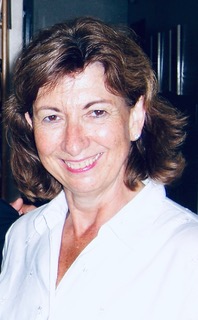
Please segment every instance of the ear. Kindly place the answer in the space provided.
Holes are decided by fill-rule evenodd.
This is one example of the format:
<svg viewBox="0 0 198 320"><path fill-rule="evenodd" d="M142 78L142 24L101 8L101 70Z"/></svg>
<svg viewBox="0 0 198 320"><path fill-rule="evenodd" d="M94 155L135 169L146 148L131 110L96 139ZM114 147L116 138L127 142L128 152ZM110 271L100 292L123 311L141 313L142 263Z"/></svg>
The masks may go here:
<svg viewBox="0 0 198 320"><path fill-rule="evenodd" d="M135 141L141 136L141 132L144 124L145 118L144 98L142 95L138 100L133 108L131 108L129 118L129 127L130 137L131 141Z"/></svg>
<svg viewBox="0 0 198 320"><path fill-rule="evenodd" d="M26 112L25 114L25 118L28 123L32 129L33 126L32 121L32 120L29 114L29 112Z"/></svg>

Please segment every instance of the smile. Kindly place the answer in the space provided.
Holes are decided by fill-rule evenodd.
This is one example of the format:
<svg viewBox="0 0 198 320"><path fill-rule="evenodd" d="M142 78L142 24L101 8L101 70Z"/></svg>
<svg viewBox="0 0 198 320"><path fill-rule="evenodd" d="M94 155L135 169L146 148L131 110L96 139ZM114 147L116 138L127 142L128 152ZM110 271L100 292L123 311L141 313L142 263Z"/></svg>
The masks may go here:
<svg viewBox="0 0 198 320"><path fill-rule="evenodd" d="M76 171L80 171L83 170L81 171L87 170L94 166L96 162L102 154L103 153L100 153L95 156L91 158L86 159L82 161L75 162L65 161L64 162L68 167L70 170L74 171L78 170Z"/></svg>

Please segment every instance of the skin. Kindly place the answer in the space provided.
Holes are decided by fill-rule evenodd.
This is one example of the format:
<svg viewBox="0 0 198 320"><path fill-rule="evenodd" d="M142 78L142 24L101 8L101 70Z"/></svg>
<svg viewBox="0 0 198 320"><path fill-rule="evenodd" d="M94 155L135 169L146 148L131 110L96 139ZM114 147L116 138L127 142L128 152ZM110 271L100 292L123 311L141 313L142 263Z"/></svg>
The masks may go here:
<svg viewBox="0 0 198 320"><path fill-rule="evenodd" d="M12 206L17 212L18 210L19 215L21 215L27 213L32 210L36 208L34 205L24 204L23 199L21 198L17 198L17 199L9 204Z"/></svg>
<svg viewBox="0 0 198 320"><path fill-rule="evenodd" d="M135 136L141 133L145 115L143 98L141 97L132 109L126 106L124 99L109 92L105 85L104 67L99 63L95 63L86 67L83 72L66 76L53 88L44 87L40 89L33 107L33 119L26 113L26 119L34 131L35 139L40 159L46 169L63 185L69 208L69 213L64 226L60 251L57 284L75 259L84 248L97 234L101 226L114 215L138 193L144 187L140 181L136 191L128 190L123 181L127 158L131 141L135 140Z"/></svg>

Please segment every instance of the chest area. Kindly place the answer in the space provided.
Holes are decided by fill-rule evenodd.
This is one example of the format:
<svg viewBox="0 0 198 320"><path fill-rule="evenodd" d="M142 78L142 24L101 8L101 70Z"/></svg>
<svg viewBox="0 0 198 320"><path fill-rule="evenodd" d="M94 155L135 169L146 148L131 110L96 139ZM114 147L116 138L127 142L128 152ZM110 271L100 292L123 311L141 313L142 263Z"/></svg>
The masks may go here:
<svg viewBox="0 0 198 320"><path fill-rule="evenodd" d="M77 258L81 253L90 243L97 235L97 231L96 229L92 229L86 232L81 236L80 237L76 237L73 233L63 229L63 231L60 248L58 263L57 284L57 286L65 274Z"/></svg>

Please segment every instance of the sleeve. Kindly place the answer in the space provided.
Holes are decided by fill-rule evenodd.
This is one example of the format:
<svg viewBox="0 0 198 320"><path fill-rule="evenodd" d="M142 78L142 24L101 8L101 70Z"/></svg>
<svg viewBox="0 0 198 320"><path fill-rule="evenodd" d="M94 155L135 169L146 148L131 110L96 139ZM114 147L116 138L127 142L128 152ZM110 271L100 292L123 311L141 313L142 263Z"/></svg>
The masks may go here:
<svg viewBox="0 0 198 320"><path fill-rule="evenodd" d="M186 239L185 245L183 242L184 251L184 255L183 259L187 261L185 267L185 271L184 273L186 277L185 285L183 289L184 293L184 298L181 310L180 311L179 320L198 320L198 227L196 224L195 228L191 228L190 236ZM188 238L190 241L188 242Z"/></svg>

